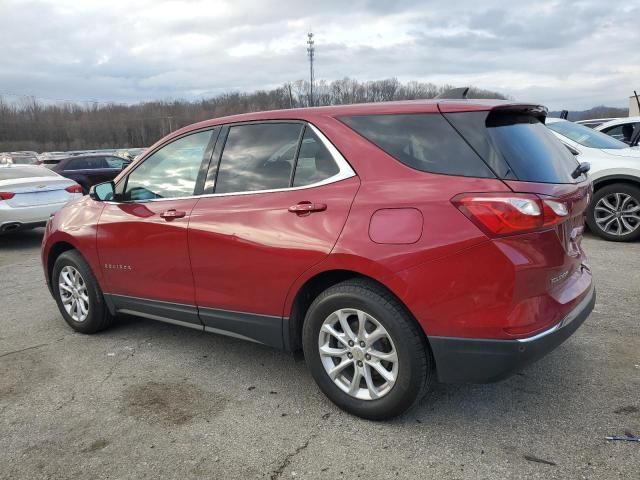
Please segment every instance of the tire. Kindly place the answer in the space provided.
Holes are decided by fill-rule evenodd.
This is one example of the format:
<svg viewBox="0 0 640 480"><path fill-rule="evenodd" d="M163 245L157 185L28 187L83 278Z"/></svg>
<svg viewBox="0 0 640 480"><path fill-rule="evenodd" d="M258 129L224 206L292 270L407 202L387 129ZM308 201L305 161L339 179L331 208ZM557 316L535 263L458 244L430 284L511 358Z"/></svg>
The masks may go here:
<svg viewBox="0 0 640 480"><path fill-rule="evenodd" d="M70 327L79 332L87 334L92 334L108 328L113 322L114 318L110 313L105 303L103 295L97 282L89 266L79 253L74 250L63 252L56 260L53 270L51 280L52 289L61 314ZM71 298L76 300L77 308L72 308L70 313L65 306L65 300ZM75 288L71 285L77 285L75 294L60 286L61 281L69 288ZM69 283L65 278L71 279L80 277L79 281ZM86 313L80 308L80 303L87 306ZM74 278L73 271L78 274Z"/></svg>
<svg viewBox="0 0 640 480"><path fill-rule="evenodd" d="M410 315L395 297L376 283L363 279L355 279L339 283L322 292L313 302L307 311L302 332L303 348L307 365L318 386L330 400L345 411L360 417L372 420L381 420L398 416L413 407L427 392L433 372L433 361L423 333ZM348 336L340 320L341 315L354 329L349 331L356 336L353 348L348 346ZM346 366L336 377L337 381L329 377L329 370L343 362ZM390 359L394 351L397 362L374 361L383 353ZM325 331L326 325L335 322L334 330L343 340ZM387 372L384 377L372 366L375 362ZM380 325L388 336L376 341L374 337L381 332ZM357 328L362 322L369 338L362 332L358 333ZM356 377L357 363L362 376L368 371L367 377ZM366 338L365 348L358 349L358 343ZM394 368L396 373L392 384L385 379L393 375ZM320 353L321 348L332 355ZM368 388L370 380L373 384L373 390ZM337 351L344 352L339 356L335 355ZM357 391L349 394L348 389Z"/></svg>
<svg viewBox="0 0 640 480"><path fill-rule="evenodd" d="M640 188L629 183L617 183L602 187L595 192L587 212L587 223L591 231L602 238L611 241L628 242L640 239L640 211L633 211L640 206ZM609 218L609 214L614 216L610 224L605 219Z"/></svg>

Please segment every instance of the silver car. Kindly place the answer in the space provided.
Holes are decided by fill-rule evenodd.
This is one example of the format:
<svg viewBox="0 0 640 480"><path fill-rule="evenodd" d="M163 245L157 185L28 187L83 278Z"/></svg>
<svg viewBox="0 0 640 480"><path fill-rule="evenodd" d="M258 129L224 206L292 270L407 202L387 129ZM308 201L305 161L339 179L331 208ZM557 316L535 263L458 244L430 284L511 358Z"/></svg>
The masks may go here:
<svg viewBox="0 0 640 480"><path fill-rule="evenodd" d="M82 197L82 188L75 182L61 176L45 167L28 165L5 165L0 167L0 235L6 233L43 226L51 215L72 200Z"/></svg>

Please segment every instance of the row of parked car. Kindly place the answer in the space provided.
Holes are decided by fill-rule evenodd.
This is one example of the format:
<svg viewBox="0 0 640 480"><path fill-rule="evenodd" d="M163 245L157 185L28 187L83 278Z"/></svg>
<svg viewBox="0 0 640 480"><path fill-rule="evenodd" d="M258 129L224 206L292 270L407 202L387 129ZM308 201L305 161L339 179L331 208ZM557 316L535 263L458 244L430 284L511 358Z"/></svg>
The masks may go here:
<svg viewBox="0 0 640 480"><path fill-rule="evenodd" d="M4 153L0 154L0 234L14 232L44 226L49 216L70 201L87 194L93 185L112 180L138 156L142 153L145 149L129 149L127 150L97 150L62 152L48 152L41 154L25 151Z"/></svg>

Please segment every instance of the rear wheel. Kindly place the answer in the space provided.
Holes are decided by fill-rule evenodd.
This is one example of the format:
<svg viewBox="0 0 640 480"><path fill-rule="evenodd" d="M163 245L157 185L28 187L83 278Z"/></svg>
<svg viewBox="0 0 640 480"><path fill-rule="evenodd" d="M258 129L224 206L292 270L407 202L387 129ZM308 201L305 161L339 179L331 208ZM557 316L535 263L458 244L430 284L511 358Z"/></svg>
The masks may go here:
<svg viewBox="0 0 640 480"><path fill-rule="evenodd" d="M385 290L373 282L362 280L349 280L329 288L318 296L308 310L303 328L303 346L306 360L312 375L323 392L339 407L360 417L376 420L390 418L401 414L413 406L424 394L428 387L432 369L431 357L422 332L399 302Z"/></svg>
<svg viewBox="0 0 640 480"><path fill-rule="evenodd" d="M587 218L587 222L592 232L607 240L614 241L632 241L640 238L640 188L633 185L621 183L604 186L595 192L594 197L589 207Z"/></svg>
<svg viewBox="0 0 640 480"><path fill-rule="evenodd" d="M98 284L88 264L77 251L73 250L62 253L56 260L52 274L51 282L58 307L66 322L76 331L88 334L95 333L108 327L113 323L113 317L109 312Z"/></svg>

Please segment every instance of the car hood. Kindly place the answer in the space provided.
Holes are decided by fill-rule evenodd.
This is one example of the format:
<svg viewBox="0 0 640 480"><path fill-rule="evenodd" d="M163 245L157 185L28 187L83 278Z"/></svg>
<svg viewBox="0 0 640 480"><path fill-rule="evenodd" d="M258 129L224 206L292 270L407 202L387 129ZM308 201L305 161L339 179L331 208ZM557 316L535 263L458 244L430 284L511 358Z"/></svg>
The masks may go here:
<svg viewBox="0 0 640 480"><path fill-rule="evenodd" d="M623 157L631 157L640 159L640 147L628 147L630 148L616 149L599 149L605 153L611 155Z"/></svg>

